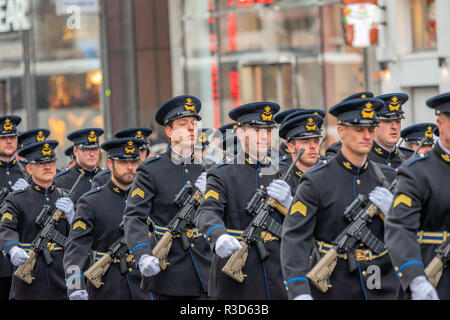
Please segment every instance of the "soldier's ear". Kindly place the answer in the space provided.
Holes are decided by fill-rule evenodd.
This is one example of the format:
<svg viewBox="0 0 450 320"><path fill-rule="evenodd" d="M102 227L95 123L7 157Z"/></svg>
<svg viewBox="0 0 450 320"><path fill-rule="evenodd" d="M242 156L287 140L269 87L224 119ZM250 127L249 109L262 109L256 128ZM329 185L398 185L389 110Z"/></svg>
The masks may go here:
<svg viewBox="0 0 450 320"><path fill-rule="evenodd" d="M170 139L172 138L173 131L173 127L168 125L166 126L165 127L165 132L166 136Z"/></svg>
<svg viewBox="0 0 450 320"><path fill-rule="evenodd" d="M107 164L108 168L112 173L113 169L113 160L109 159L107 159Z"/></svg>
<svg viewBox="0 0 450 320"><path fill-rule="evenodd" d="M341 140L342 140L344 135L345 135L345 131L346 127L342 125L338 125L337 128L338 135L339 135Z"/></svg>
<svg viewBox="0 0 450 320"><path fill-rule="evenodd" d="M31 166L30 164L27 164L25 168L27 173L30 175L32 175Z"/></svg>

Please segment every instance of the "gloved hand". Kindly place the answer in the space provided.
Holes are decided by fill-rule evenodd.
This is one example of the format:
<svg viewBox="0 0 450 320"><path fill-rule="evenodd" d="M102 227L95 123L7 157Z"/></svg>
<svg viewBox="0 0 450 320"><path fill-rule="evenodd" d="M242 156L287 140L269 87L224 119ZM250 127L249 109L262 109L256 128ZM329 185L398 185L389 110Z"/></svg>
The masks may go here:
<svg viewBox="0 0 450 320"><path fill-rule="evenodd" d="M88 300L88 292L85 290L77 290L73 292L69 295L69 300Z"/></svg>
<svg viewBox="0 0 450 320"><path fill-rule="evenodd" d="M155 275L160 272L159 260L155 257L147 254L143 254L138 263L140 271L143 276L148 277Z"/></svg>
<svg viewBox="0 0 450 320"><path fill-rule="evenodd" d="M66 217L66 218L70 225L71 224L74 216L74 207L73 203L71 199L66 197L61 197L63 198L59 198L55 203L55 207L60 210L64 212Z"/></svg>
<svg viewBox="0 0 450 320"><path fill-rule="evenodd" d="M205 193L206 187L206 172L202 172L200 176L197 179L194 184L195 187L201 191L202 195L206 194Z"/></svg>
<svg viewBox="0 0 450 320"><path fill-rule="evenodd" d="M23 189L29 186L28 182L24 179L23 178L19 178L11 187L12 190L15 191Z"/></svg>
<svg viewBox="0 0 450 320"><path fill-rule="evenodd" d="M301 294L294 298L294 300L313 300L312 296L308 294Z"/></svg>
<svg viewBox="0 0 450 320"><path fill-rule="evenodd" d="M25 250L17 246L13 246L9 252L9 253L11 261L12 264L18 267L25 263L29 256Z"/></svg>
<svg viewBox="0 0 450 320"><path fill-rule="evenodd" d="M370 192L369 197L370 201L374 203L385 215L387 215L393 203L394 197L394 196L387 188L377 186L375 189Z"/></svg>
<svg viewBox="0 0 450 320"><path fill-rule="evenodd" d="M413 301L414 300L439 300L439 298L436 290L432 284L427 280L425 276L418 276L411 281L410 286L411 293Z"/></svg>
<svg viewBox="0 0 450 320"><path fill-rule="evenodd" d="M215 251L217 255L221 258L226 258L230 256L236 251L242 248L242 247L238 240L235 238L227 234L223 234L217 239L215 247Z"/></svg>
<svg viewBox="0 0 450 320"><path fill-rule="evenodd" d="M284 181L279 179L276 179L271 182L267 188L267 194L271 197L279 201L281 205L288 209L291 205L293 198L291 194L291 189L289 185L289 184Z"/></svg>

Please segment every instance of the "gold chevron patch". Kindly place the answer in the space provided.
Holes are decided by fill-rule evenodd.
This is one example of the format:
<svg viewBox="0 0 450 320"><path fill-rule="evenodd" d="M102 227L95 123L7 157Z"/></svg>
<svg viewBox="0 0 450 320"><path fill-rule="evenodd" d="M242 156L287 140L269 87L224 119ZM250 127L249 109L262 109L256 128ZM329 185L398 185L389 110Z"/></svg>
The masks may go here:
<svg viewBox="0 0 450 320"><path fill-rule="evenodd" d="M139 188L138 188L134 190L131 195L131 198L135 197L136 195L142 197L140 198L144 199L145 193L144 191Z"/></svg>
<svg viewBox="0 0 450 320"><path fill-rule="evenodd" d="M450 156L447 154L441 154L441 157L445 160L443 161L450 162Z"/></svg>
<svg viewBox="0 0 450 320"><path fill-rule="evenodd" d="M296 203L292 205L290 213L290 215L292 215L297 212L298 212L304 216L306 216L307 210L307 206L302 203L301 201L297 201Z"/></svg>
<svg viewBox="0 0 450 320"><path fill-rule="evenodd" d="M210 197L215 198L213 199L219 200L219 195L216 191L212 190L210 190L206 193L205 198L206 199L208 199Z"/></svg>
<svg viewBox="0 0 450 320"><path fill-rule="evenodd" d="M86 230L86 226L87 227L85 223L79 220L78 222L77 220L77 222L73 224L73 230L77 229L78 228L82 228L80 229Z"/></svg>
<svg viewBox="0 0 450 320"><path fill-rule="evenodd" d="M12 220L12 214L11 214L7 212L3 214L1 221L2 222L6 219L10 220L11 222Z"/></svg>
<svg viewBox="0 0 450 320"><path fill-rule="evenodd" d="M394 208L400 204L402 203L408 206L409 207L411 207L412 203L412 198L404 194L400 194L394 201L393 208Z"/></svg>

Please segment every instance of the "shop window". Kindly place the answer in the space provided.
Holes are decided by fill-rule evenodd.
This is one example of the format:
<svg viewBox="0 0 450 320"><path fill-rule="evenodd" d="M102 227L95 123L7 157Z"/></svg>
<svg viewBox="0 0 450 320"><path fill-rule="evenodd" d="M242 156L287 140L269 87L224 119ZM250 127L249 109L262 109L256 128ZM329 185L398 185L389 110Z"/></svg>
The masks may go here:
<svg viewBox="0 0 450 320"><path fill-rule="evenodd" d="M436 11L435 0L411 0L412 23L413 37L413 43L414 51L429 50L436 49Z"/></svg>

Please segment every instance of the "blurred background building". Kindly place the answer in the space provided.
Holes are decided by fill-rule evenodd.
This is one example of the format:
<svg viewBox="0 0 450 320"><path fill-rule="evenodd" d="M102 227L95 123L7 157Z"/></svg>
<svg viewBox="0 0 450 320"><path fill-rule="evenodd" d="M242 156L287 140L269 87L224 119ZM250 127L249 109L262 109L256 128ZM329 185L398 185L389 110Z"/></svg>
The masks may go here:
<svg viewBox="0 0 450 320"><path fill-rule="evenodd" d="M51 137L60 141L61 165L65 160L62 152L69 144L65 137L70 131L92 126L105 128L105 138L110 139L114 131L133 126L152 126L156 132L163 132L153 121L155 112L164 101L178 94L193 94L202 100L203 127L216 128L229 121L228 112L237 105L261 100L278 102L284 110L295 107L329 108L356 91L369 90L377 94L401 91L411 96L405 108L407 117L404 125L425 121L434 121L433 113L424 105L426 99L438 93L449 91L448 66L450 58L450 2L446 0L205 0L0 0L0 114L19 114L24 120L21 130L43 127L51 129ZM334 119L330 116L326 123L329 144L336 140Z"/></svg>

